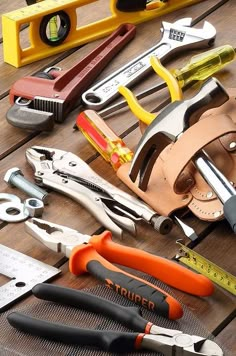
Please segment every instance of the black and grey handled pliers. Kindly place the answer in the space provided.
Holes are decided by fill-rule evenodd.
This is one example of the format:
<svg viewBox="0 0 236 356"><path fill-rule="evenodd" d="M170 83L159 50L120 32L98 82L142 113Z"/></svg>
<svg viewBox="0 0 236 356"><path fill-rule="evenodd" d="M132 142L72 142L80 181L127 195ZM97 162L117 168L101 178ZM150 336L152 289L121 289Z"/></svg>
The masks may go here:
<svg viewBox="0 0 236 356"><path fill-rule="evenodd" d="M164 217L159 215L151 208L136 198L114 186L97 174L81 159L73 153L57 149L38 146L34 146L26 150L26 158L29 164L33 167L35 179L38 184L60 192L70 197L78 202L83 206L104 226L115 235L122 236L122 229L125 229L134 235L136 234L136 228L135 221L141 220L150 224L158 231L163 234L170 232L172 225L172 220L168 217Z"/></svg>
<svg viewBox="0 0 236 356"><path fill-rule="evenodd" d="M138 308L122 306L113 302L82 291L62 287L43 283L35 286L32 291L35 296L41 299L60 303L102 314L107 316L123 324L136 332L123 332L104 330L100 330L82 329L35 318L15 311L7 316L8 322L14 327L24 332L56 341L73 344L92 346L111 352L116 352L126 353L141 349L147 349L162 353L167 356L222 356L224 351L213 341L206 338L194 335L185 334L179 330L169 329L158 326L146 320L141 316Z"/></svg>

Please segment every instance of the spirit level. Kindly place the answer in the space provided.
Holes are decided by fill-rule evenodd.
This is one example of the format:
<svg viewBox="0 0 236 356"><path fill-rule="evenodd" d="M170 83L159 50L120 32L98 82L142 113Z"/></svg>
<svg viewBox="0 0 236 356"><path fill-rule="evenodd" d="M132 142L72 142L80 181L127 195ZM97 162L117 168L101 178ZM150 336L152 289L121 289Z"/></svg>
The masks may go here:
<svg viewBox="0 0 236 356"><path fill-rule="evenodd" d="M179 0L155 1L147 2L145 9L137 11L127 10L126 9L118 10L119 1L110 0L110 9L111 15L100 20L88 24L84 26L77 26L80 21L80 16L83 12L79 13L78 9L84 6L100 0L49 0L38 2L34 4L2 15L3 49L4 57L4 61L16 67L22 66L43 58L59 53L108 35L116 29L120 25L124 23L130 23L137 24L176 10L201 1L203 0ZM29 46L22 49L20 38L20 31L25 25L29 25ZM51 19L57 17L57 38L51 38L48 34L52 25Z"/></svg>

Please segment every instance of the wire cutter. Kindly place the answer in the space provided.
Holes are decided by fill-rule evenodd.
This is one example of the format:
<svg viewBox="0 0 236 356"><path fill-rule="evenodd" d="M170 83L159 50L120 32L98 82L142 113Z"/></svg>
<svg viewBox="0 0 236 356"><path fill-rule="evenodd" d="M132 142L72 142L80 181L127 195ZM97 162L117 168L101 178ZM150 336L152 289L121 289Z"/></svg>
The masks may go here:
<svg viewBox="0 0 236 356"><path fill-rule="evenodd" d="M63 252L69 259L69 267L71 272L77 275L88 272L106 284L107 287L128 299L144 307L170 319L177 319L181 317L183 312L181 306L178 301L158 287L142 279L132 275L116 267L114 263L135 269L151 275L174 287L189 293L200 296L212 295L214 289L211 281L206 277L196 273L184 267L173 261L153 255L141 250L121 245L113 242L109 231L106 231L99 235L90 236L82 234L73 229L36 218L33 218L25 223L26 231L49 248L57 252Z"/></svg>
<svg viewBox="0 0 236 356"><path fill-rule="evenodd" d="M134 351L140 349L147 349L162 353L167 356L222 356L224 351L213 341L199 336L186 334L179 330L163 328L148 321L143 318L139 309L132 307L125 307L102 298L85 292L48 284L39 284L34 287L32 291L35 296L41 299L75 307L102 314L115 320L136 332L122 332L106 330L94 330L68 326L64 324L55 323L29 316L19 312L14 312L8 315L8 322L14 327L24 332L56 341L73 344L94 346L109 352L118 352L125 353Z"/></svg>
<svg viewBox="0 0 236 356"><path fill-rule="evenodd" d="M163 234L169 233L173 224L172 220L168 217L161 216L143 202L114 186L97 174L81 159L73 153L57 149L38 146L34 146L26 150L26 158L29 163L35 170L35 179L38 184L47 187L65 194L78 202L90 211L100 223L117 236L122 236L122 229L125 229L134 235L136 234L136 230L135 221L141 220L150 224L159 232Z"/></svg>

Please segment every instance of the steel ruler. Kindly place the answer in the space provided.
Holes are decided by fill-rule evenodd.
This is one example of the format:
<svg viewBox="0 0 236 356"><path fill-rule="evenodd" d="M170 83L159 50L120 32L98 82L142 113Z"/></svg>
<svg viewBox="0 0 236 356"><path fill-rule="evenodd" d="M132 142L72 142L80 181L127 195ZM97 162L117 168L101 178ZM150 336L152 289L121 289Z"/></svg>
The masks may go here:
<svg viewBox="0 0 236 356"><path fill-rule="evenodd" d="M199 254L187 247L183 244L177 240L177 243L180 247L180 254L175 256L175 258L194 270L202 274L207 277L215 283L217 284L234 295L236 295L236 277L215 264Z"/></svg>
<svg viewBox="0 0 236 356"><path fill-rule="evenodd" d="M29 293L36 284L47 281L53 277L61 272L59 269L55 268L17 251L0 244L0 274L4 275L10 279L9 281L0 287L0 312L4 311L14 303L20 299L25 295Z"/></svg>

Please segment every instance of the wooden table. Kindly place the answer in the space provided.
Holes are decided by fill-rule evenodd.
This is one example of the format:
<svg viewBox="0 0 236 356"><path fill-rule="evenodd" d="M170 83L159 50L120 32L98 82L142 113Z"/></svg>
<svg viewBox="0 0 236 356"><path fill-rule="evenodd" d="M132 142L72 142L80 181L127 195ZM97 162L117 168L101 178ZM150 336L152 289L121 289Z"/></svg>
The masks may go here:
<svg viewBox="0 0 236 356"><path fill-rule="evenodd" d="M24 200L27 196L17 189L9 188L3 180L6 171L15 166L19 167L27 178L33 181L33 172L25 160L25 152L28 147L35 145L58 148L75 153L88 162L97 173L122 189L129 191L119 180L114 173L113 169L100 157L96 153L80 132L74 132L72 128L79 110L75 109L62 124L56 124L52 133L37 133L28 132L12 126L7 123L5 115L9 107L9 100L8 96L10 87L17 79L54 65L67 69L96 47L103 40L98 40L69 52L56 55L17 69L3 61L3 54L0 50L0 117L0 155L1 159L0 174L1 192L16 194ZM99 76L98 81L159 41L160 36L159 31L162 20L171 22L184 17L196 17L209 9L206 19L217 28L216 46L227 44L235 45L235 32L236 2L232 0L226 1L206 0L200 3L139 25L135 39L124 48ZM235 321L236 299L231 294L216 286L214 294L207 298L198 298L176 291L177 298L189 308L194 316L198 318L208 331L217 337L234 356L236 352ZM52 283L79 289L92 287L98 283L95 279L88 275L77 277L68 272L68 264L60 255L50 251L35 240L24 231L24 223L7 224L1 221L0 243L17 250L39 260L62 269L62 273ZM232 274L236 275L236 249L235 236L226 222L222 221L216 224L210 224L199 220L189 213L184 221L192 226L203 237L196 245L194 249ZM50 192L50 205L45 207L43 219L74 228L83 233L92 234L101 226L85 209L70 199L58 193ZM184 237L178 227L174 227L170 234L166 236L160 235L150 227L145 224L139 225L137 238L126 234L122 242L114 236L114 240L122 244L139 248L171 259L177 253L176 240ZM122 136L129 147L134 149L140 137L140 132L136 125L136 119L126 108L114 114L107 122L117 134ZM216 75L226 88L235 87L236 77L236 61ZM0 12L4 13L25 6L25 0L15 0L10 2L0 1ZM172 60L167 66L171 67L179 67L198 51L188 51ZM109 12L109 0L103 0L95 4L97 17L101 18ZM135 92L145 89L158 80L153 73L135 87ZM160 97L156 94L143 100L142 105L150 111L156 107ZM95 12L81 9L82 13L82 23L87 23L95 18ZM30 296L15 306L27 305L34 297ZM5 284L5 279L1 276L1 284ZM213 7L219 3L223 4L218 8Z"/></svg>

